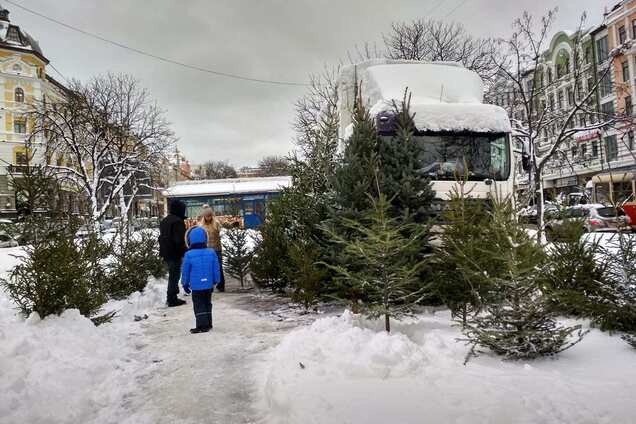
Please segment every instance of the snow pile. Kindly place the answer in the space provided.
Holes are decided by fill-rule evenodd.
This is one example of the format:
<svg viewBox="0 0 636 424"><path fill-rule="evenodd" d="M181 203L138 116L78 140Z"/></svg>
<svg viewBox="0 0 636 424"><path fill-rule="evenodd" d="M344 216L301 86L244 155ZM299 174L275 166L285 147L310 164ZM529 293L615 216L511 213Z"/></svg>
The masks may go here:
<svg viewBox="0 0 636 424"><path fill-rule="evenodd" d="M465 131L484 132L507 133L511 131L511 125L507 113L499 106L487 104L450 104L446 103L430 104L420 104L412 103L410 111L414 116L413 123L419 131ZM373 117L385 112L394 110L393 103L384 101L380 101L369 110Z"/></svg>
<svg viewBox="0 0 636 424"><path fill-rule="evenodd" d="M434 422L475 424L542 423L630 423L633 415L632 394L636 388L636 352L618 338L594 330L577 346L565 352L557 359L548 359L531 362L503 362L498 358L485 354L463 366L467 347L455 340L462 334L450 325L448 312L394 324L395 332L388 335L381 330L382 323L363 320L347 312L342 317L318 319L313 325L295 331L286 336L263 363L260 391L263 411L273 423L409 423Z"/></svg>
<svg viewBox="0 0 636 424"><path fill-rule="evenodd" d="M42 321L36 313L25 320L20 316L6 294L0 290L0 392L0 422L49 423L108 422L121 422L124 399L135 390L136 381L134 377L144 365L135 360L135 347L131 344L130 334L138 331L140 323L134 321L134 316L149 313L163 302L165 294L165 281L151 281L143 293L135 293L125 300L108 302L104 307L104 312L117 309L118 315L112 322L96 327L76 310L68 310L60 316L50 316ZM16 262L8 253L19 253L20 249L13 252L4 249L0 256L0 267L4 273Z"/></svg>

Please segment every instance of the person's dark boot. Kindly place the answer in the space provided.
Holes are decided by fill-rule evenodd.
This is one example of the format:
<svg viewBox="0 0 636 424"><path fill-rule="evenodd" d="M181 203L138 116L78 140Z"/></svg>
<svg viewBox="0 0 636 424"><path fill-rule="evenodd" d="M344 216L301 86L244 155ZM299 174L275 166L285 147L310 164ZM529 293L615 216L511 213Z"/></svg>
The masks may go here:
<svg viewBox="0 0 636 424"><path fill-rule="evenodd" d="M207 327L199 327L191 329L190 328L190 332L191 334L195 334L209 332L211 328Z"/></svg>
<svg viewBox="0 0 636 424"><path fill-rule="evenodd" d="M167 302L168 307L173 307L180 306L186 304L186 301L185 301L181 299L175 299L177 300Z"/></svg>

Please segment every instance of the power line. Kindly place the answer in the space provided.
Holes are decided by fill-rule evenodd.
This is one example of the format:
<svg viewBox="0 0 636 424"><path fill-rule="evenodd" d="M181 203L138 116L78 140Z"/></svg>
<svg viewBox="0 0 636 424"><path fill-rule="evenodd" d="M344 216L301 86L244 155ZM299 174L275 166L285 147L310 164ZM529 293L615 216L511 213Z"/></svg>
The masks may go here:
<svg viewBox="0 0 636 424"><path fill-rule="evenodd" d="M426 12L424 16L428 17L428 15L432 14L435 10L439 8L439 6L445 1L443 0L439 0L435 5Z"/></svg>
<svg viewBox="0 0 636 424"><path fill-rule="evenodd" d="M70 85L70 80L65 77L53 64L49 63L48 66L50 66L65 82Z"/></svg>
<svg viewBox="0 0 636 424"><path fill-rule="evenodd" d="M59 25L71 30L126 50L161 61L190 69L223 77L258 83L289 86L309 86L309 84L300 82L272 80L248 77L236 74L218 71L194 65L187 64L179 61L151 53L114 41L63 22L47 16L41 13L18 4L10 0L5 0L6 2L27 12Z"/></svg>
<svg viewBox="0 0 636 424"><path fill-rule="evenodd" d="M467 0L463 0L458 4L449 12L444 16L444 19L448 18L451 15L457 10L464 4L465 4Z"/></svg>

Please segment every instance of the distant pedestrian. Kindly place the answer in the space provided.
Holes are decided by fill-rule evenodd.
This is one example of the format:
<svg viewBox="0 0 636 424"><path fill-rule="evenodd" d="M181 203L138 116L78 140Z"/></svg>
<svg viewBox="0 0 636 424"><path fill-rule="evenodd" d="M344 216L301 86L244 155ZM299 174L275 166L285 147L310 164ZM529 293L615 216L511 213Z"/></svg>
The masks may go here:
<svg viewBox="0 0 636 424"><path fill-rule="evenodd" d="M214 211L210 206L204 205L199 216L198 225L205 230L207 237L207 246L215 251L219 262L221 279L219 284L216 287L219 292L225 292L225 282L222 259L222 247L220 231L221 229L221 225L215 216Z"/></svg>
<svg viewBox="0 0 636 424"><path fill-rule="evenodd" d="M199 226L188 229L187 238L187 242L189 249L186 253L183 261L181 283L186 293L192 293L192 300L196 324L195 328L193 328L189 331L194 334L208 331L212 329L212 292L213 288L220 280L220 271L218 259L213 249L208 248L208 242L205 230Z"/></svg>
<svg viewBox="0 0 636 424"><path fill-rule="evenodd" d="M160 222L160 234L159 238L160 250L160 255L168 265L169 272L167 292L167 305L171 307L179 306L187 303L183 300L178 298L179 286L178 287L182 259L186 251L185 240L185 227L184 220L186 217L186 206L182 201L174 200L169 205L169 214Z"/></svg>

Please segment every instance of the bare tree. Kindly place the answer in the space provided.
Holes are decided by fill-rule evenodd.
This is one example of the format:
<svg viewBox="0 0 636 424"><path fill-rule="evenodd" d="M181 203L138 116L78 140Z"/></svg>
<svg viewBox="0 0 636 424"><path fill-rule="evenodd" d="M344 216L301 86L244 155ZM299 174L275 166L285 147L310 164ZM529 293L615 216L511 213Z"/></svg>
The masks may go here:
<svg viewBox="0 0 636 424"><path fill-rule="evenodd" d="M267 156L259 160L257 167L258 169L258 175L263 177L280 176L289 175L290 171L289 166L290 165L288 159L280 156L270 155L272 156Z"/></svg>
<svg viewBox="0 0 636 424"><path fill-rule="evenodd" d="M418 19L410 22L393 23L391 32L383 36L386 49L386 56L392 59L402 59L422 61L448 61L459 62L467 68L477 72L485 81L493 77L497 69L492 60L496 43L490 39L476 38L467 33L464 27L458 23L450 23L428 19Z"/></svg>
<svg viewBox="0 0 636 424"><path fill-rule="evenodd" d="M529 184L532 193L537 193L538 237L542 239L544 220L543 175L548 165L562 166L562 149L568 145L576 134L606 128L616 122L616 117L600 113L595 106L595 96L601 84L606 84L611 68L611 58L604 64L598 79L594 74L594 68L583 47L585 14L581 18L579 27L574 36L572 52L559 58L557 63L547 64L544 55L550 41L548 37L557 12L555 8L537 22L527 11L513 23L513 35L508 39L499 41L499 54L494 60L498 70L497 77L487 96L488 100L507 106L512 117L513 130L526 149L530 179ZM566 83L569 88L566 97L562 88Z"/></svg>
<svg viewBox="0 0 636 424"><path fill-rule="evenodd" d="M310 91L296 102L296 117L294 123L294 128L296 132L296 151L290 159L293 171L294 185L302 185L303 192L318 194L323 194L329 191L337 160L339 139L338 88L337 84L338 68L326 69L320 74L311 76Z"/></svg>
<svg viewBox="0 0 636 424"><path fill-rule="evenodd" d="M90 218L97 229L99 221L113 205L113 200L120 197L120 208L124 206L120 196L125 187L160 163L174 141L174 137L162 110L151 100L148 92L131 76L122 74L109 74L94 78L87 83L73 82L65 98L56 102L37 106L32 113L35 125L32 137L42 133L46 142L46 157L50 159L48 165L65 183L73 186L86 197L90 208Z"/></svg>
<svg viewBox="0 0 636 424"><path fill-rule="evenodd" d="M200 176L205 179L216 179L233 178L237 178L238 176L236 169L226 161L208 161L201 166L200 172Z"/></svg>

